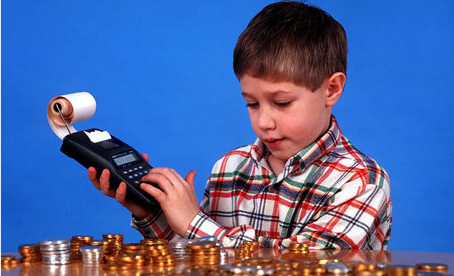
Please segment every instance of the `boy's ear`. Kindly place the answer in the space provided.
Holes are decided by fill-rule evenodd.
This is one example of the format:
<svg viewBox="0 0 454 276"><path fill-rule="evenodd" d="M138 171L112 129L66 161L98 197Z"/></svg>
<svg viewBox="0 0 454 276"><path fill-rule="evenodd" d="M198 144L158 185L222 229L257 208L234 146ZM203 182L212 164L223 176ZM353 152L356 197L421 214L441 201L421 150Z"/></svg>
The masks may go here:
<svg viewBox="0 0 454 276"><path fill-rule="evenodd" d="M326 105L330 107L334 106L334 105L341 96L342 94L346 79L346 75L341 72L337 72L327 78L326 82L327 86L327 92Z"/></svg>

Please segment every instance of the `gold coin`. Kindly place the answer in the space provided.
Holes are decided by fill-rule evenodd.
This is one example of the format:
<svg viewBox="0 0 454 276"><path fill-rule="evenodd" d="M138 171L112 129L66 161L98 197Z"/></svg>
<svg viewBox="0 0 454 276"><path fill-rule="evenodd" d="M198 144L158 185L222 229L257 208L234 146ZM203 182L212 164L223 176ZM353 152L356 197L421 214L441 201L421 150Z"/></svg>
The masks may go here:
<svg viewBox="0 0 454 276"><path fill-rule="evenodd" d="M122 271L129 270L130 268L129 266L122 264L108 264L103 266L104 269L110 271Z"/></svg>
<svg viewBox="0 0 454 276"><path fill-rule="evenodd" d="M447 272L448 268L449 267L445 264L437 263L419 263L417 264L416 265L416 269L422 271L430 271L443 272Z"/></svg>
<svg viewBox="0 0 454 276"><path fill-rule="evenodd" d="M387 269L388 275L411 275L415 274L416 270L414 266L406 265L392 265L394 266L389 266Z"/></svg>
<svg viewBox="0 0 454 276"><path fill-rule="evenodd" d="M165 244L157 244L155 245L145 245L144 248L146 248L148 250L159 250L168 248L169 247Z"/></svg>
<svg viewBox="0 0 454 276"><path fill-rule="evenodd" d="M217 242L205 241L189 244L186 247L191 250L198 250L210 248L214 247L218 247L216 243Z"/></svg>
<svg viewBox="0 0 454 276"><path fill-rule="evenodd" d="M364 275L383 276L387 275L386 271L380 270L363 270L356 274Z"/></svg>
<svg viewBox="0 0 454 276"><path fill-rule="evenodd" d="M11 255L3 255L2 254L1 259L2 262L7 261L15 260L16 259L15 256Z"/></svg>
<svg viewBox="0 0 454 276"><path fill-rule="evenodd" d="M102 246L104 243L104 241L99 240L95 240L91 242L91 245L94 246Z"/></svg>
<svg viewBox="0 0 454 276"><path fill-rule="evenodd" d="M162 239L144 239L146 240L141 240L140 242L141 244L152 245L166 245L170 242L168 240Z"/></svg>
<svg viewBox="0 0 454 276"><path fill-rule="evenodd" d="M337 259L321 259L316 261L319 265L323 265L330 262L339 262L339 260Z"/></svg>

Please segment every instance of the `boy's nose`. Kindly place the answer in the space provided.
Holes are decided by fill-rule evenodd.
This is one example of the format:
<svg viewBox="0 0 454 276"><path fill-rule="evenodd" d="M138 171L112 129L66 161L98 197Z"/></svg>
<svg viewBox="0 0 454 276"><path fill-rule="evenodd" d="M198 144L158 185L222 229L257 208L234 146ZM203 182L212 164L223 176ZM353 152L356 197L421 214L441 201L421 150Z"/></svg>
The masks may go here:
<svg viewBox="0 0 454 276"><path fill-rule="evenodd" d="M266 111L261 111L259 115L257 123L259 128L262 129L274 129L275 127L275 122L270 113Z"/></svg>

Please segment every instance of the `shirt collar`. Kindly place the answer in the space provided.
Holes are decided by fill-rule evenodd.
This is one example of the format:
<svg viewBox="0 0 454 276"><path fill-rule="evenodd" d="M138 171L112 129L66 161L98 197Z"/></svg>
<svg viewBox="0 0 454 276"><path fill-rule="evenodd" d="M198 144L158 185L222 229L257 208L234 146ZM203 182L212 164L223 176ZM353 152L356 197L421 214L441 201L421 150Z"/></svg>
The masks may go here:
<svg viewBox="0 0 454 276"><path fill-rule="evenodd" d="M330 125L327 131L312 143L291 157L286 161L285 167L299 165L295 166L302 170L310 164L334 149L339 142L341 135L341 131L338 125L337 121L332 114L330 121ZM251 148L251 156L255 161L260 162L264 157L266 158L270 153L265 145L261 140L257 138L257 139Z"/></svg>

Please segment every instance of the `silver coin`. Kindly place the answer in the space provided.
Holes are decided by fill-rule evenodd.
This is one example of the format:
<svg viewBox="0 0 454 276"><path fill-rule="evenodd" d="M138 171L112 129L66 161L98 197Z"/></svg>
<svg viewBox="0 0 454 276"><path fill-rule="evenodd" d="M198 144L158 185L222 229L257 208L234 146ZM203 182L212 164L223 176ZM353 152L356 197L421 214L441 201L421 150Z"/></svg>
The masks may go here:
<svg viewBox="0 0 454 276"><path fill-rule="evenodd" d="M71 259L71 254L64 254L60 255L43 255L41 256L43 260L47 260L60 259Z"/></svg>
<svg viewBox="0 0 454 276"><path fill-rule="evenodd" d="M61 265L70 264L71 262L71 260L59 260L55 261L43 261L44 264L57 265Z"/></svg>
<svg viewBox="0 0 454 276"><path fill-rule="evenodd" d="M259 270L258 268L255 275L273 275L275 273L275 269L271 268L260 268Z"/></svg>
<svg viewBox="0 0 454 276"><path fill-rule="evenodd" d="M384 269L388 267L390 265L387 263L383 262L379 262L375 264L377 265L377 267L381 269Z"/></svg>
<svg viewBox="0 0 454 276"><path fill-rule="evenodd" d="M198 241L215 241L213 242L217 241L217 237L215 236L208 236L200 238L199 237Z"/></svg>
<svg viewBox="0 0 454 276"><path fill-rule="evenodd" d="M341 274L343 274L348 273L352 271L352 267L348 267L341 263L333 262L329 262L324 265L324 267L327 269L328 273Z"/></svg>
<svg viewBox="0 0 454 276"><path fill-rule="evenodd" d="M69 245L61 244L57 245L41 246L40 249L42 251L59 251L70 250L70 249Z"/></svg>
<svg viewBox="0 0 454 276"><path fill-rule="evenodd" d="M38 243L40 246L45 245L43 246L48 245L64 244L64 243L68 244L68 240L64 239L46 239L41 241L38 242Z"/></svg>

